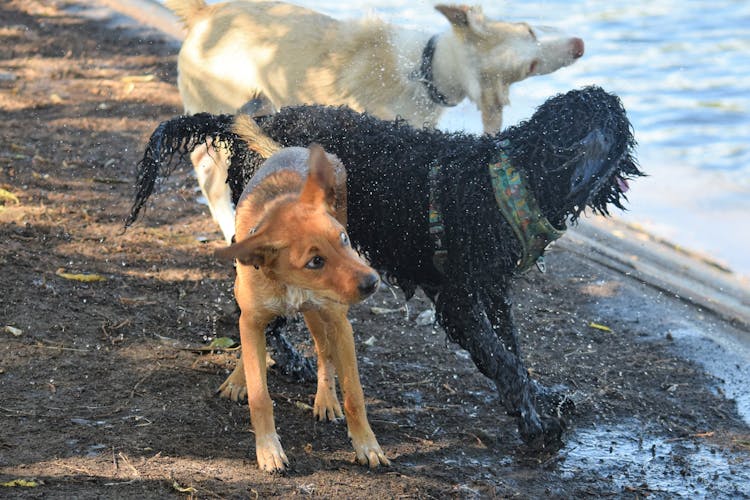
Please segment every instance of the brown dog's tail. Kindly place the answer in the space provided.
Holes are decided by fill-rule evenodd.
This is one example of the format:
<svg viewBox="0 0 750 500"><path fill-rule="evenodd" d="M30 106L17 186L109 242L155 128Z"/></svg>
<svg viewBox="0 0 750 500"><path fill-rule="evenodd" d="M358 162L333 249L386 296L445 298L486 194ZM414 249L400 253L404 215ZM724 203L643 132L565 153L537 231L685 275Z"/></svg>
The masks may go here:
<svg viewBox="0 0 750 500"><path fill-rule="evenodd" d="M232 130L238 137L246 142L249 149L259 154L262 158L266 159L282 148L280 145L263 132L256 122L248 114L238 114L235 120Z"/></svg>
<svg viewBox="0 0 750 500"><path fill-rule="evenodd" d="M184 25L186 29L190 29L196 20L199 13L207 7L205 0L165 0L164 4L178 16Z"/></svg>

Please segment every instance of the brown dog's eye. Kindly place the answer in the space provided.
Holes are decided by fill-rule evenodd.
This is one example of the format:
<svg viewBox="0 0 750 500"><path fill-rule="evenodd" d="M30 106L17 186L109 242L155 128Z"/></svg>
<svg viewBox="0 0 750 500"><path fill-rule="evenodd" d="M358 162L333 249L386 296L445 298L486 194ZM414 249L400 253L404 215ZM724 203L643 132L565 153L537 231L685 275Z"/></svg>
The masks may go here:
<svg viewBox="0 0 750 500"><path fill-rule="evenodd" d="M340 236L341 245L345 247L350 245L350 242L348 237L346 233L341 231Z"/></svg>
<svg viewBox="0 0 750 500"><path fill-rule="evenodd" d="M305 268L314 270L321 269L325 264L325 259L321 257L316 255L305 265Z"/></svg>

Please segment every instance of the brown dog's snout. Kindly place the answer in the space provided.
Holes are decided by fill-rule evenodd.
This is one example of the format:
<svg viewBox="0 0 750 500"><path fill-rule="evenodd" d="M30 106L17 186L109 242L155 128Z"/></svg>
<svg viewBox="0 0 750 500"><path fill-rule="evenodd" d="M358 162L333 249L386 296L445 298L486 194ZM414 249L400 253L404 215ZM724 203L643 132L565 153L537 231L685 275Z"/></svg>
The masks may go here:
<svg viewBox="0 0 750 500"><path fill-rule="evenodd" d="M571 40L572 54L574 58L579 58L583 56L584 52L584 41L580 38L575 37Z"/></svg>
<svg viewBox="0 0 750 500"><path fill-rule="evenodd" d="M370 273L362 277L358 285L358 290L362 299L363 299L373 294L377 290L380 280L378 274L374 273Z"/></svg>

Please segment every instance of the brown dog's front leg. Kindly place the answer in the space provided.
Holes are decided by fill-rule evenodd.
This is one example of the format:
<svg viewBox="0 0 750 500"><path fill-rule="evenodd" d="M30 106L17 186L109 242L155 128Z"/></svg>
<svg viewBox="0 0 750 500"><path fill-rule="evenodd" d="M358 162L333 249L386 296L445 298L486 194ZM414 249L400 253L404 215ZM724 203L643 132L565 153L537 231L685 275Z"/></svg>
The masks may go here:
<svg viewBox="0 0 750 500"><path fill-rule="evenodd" d="M318 362L317 389L314 404L313 413L316 419L323 421L326 420L333 421L344 416L336 392L336 375L335 368L332 361L325 348L318 346L318 340L314 336L316 343L316 350L318 357Z"/></svg>
<svg viewBox="0 0 750 500"><path fill-rule="evenodd" d="M259 467L267 472L283 471L289 463L281 445L275 427L272 401L268 392L266 370L266 354L264 328L266 323L242 311L239 322L242 348L242 362L244 369L251 420L256 440L256 455Z"/></svg>
<svg viewBox="0 0 750 500"><path fill-rule="evenodd" d="M344 416L336 393L336 373L332 358L332 351L336 346L330 344L333 339L328 336L329 325L325 324L319 314L307 311L304 315L306 323L315 343L316 353L318 361L317 386L313 411L314 417L319 420L333 420Z"/></svg>
<svg viewBox="0 0 750 500"><path fill-rule="evenodd" d="M364 402L364 396L359 377L352 328L346 316L349 307L333 305L326 309L304 312L305 320L315 340L320 367L323 359L328 363L332 362L335 367L343 393L344 407L349 434L359 463L373 468L390 464L369 425Z"/></svg>

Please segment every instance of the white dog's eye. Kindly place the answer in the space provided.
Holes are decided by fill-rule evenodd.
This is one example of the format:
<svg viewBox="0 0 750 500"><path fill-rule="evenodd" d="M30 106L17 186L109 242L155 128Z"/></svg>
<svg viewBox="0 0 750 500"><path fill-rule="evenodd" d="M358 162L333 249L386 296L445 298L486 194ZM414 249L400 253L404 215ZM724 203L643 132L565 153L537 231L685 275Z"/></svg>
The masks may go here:
<svg viewBox="0 0 750 500"><path fill-rule="evenodd" d="M316 270L323 268L325 264L325 260L323 257L315 255L311 260L306 263L305 268L309 269Z"/></svg>
<svg viewBox="0 0 750 500"><path fill-rule="evenodd" d="M349 238L345 232L341 232L340 235L340 239L342 246L349 246L350 244Z"/></svg>

